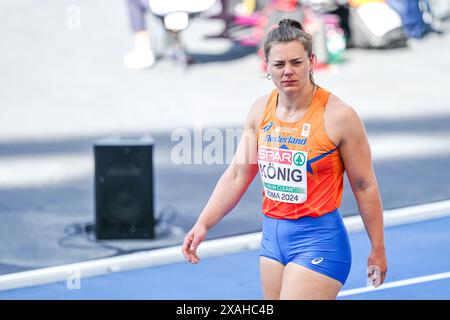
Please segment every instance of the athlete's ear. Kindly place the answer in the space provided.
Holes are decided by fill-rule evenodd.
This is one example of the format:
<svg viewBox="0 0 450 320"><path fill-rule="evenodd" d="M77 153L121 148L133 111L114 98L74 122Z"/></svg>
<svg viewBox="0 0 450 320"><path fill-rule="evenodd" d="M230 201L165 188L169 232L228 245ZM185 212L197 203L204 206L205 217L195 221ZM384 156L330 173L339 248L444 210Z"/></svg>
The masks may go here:
<svg viewBox="0 0 450 320"><path fill-rule="evenodd" d="M309 58L311 69L312 70L317 60L317 58L315 54L313 53L312 52Z"/></svg>

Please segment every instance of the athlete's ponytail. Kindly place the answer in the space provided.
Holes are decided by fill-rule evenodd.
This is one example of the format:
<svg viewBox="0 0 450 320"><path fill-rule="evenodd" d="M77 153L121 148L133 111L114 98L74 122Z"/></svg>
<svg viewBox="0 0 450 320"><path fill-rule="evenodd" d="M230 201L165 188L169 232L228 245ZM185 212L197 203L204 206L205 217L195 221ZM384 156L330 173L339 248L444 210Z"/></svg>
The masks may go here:
<svg viewBox="0 0 450 320"><path fill-rule="evenodd" d="M299 21L291 19L283 19L279 21L278 27L290 27L297 28L303 31L305 31L302 24Z"/></svg>

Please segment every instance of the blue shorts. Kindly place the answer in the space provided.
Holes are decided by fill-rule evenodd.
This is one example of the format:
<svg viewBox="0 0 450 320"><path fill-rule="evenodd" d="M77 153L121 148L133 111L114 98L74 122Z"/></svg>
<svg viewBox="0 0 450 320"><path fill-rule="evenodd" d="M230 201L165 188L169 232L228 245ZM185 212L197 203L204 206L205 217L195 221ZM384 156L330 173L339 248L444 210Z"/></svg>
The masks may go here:
<svg viewBox="0 0 450 320"><path fill-rule="evenodd" d="M332 278L340 282L344 285L350 271L352 258L350 244L347 231L337 208L336 210L320 217L305 217L295 220L270 218L264 215L262 237L260 255L277 261L285 265L290 262L303 266Z"/></svg>

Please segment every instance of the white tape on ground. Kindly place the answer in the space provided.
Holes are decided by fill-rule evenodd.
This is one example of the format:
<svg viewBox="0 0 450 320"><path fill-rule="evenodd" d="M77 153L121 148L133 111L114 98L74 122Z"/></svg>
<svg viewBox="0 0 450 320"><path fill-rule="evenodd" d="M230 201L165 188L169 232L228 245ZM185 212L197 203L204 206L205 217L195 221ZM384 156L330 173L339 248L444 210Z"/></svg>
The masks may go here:
<svg viewBox="0 0 450 320"><path fill-rule="evenodd" d="M377 288L369 287L365 287L353 289L346 290L339 293L338 296L339 297L354 295L371 292L394 288L423 283L432 281L445 279L450 277L450 272L442 273L424 276L386 283Z"/></svg>
<svg viewBox="0 0 450 320"><path fill-rule="evenodd" d="M8 274L0 276L0 290L6 290L63 281L67 281L75 271L83 278L97 276L115 272L125 271L134 269L174 263L184 261L180 245L171 247L101 259L34 270ZM384 217L385 227L433 219L450 215L450 200L398 209L384 211ZM198 250L199 255L203 258L249 250L258 249L261 238L261 232L231 237L214 240L204 241ZM353 232L364 230L364 225L360 216L352 216L343 219L348 231Z"/></svg>

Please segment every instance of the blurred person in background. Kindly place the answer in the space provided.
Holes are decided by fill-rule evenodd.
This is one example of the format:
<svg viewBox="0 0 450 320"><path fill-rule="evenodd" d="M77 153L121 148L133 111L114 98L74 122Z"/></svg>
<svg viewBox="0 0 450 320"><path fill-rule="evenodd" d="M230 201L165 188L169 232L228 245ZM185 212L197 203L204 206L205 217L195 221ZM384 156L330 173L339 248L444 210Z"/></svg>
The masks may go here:
<svg viewBox="0 0 450 320"><path fill-rule="evenodd" d="M260 253L260 272L264 299L336 299L338 293L345 283L351 268L351 248L347 232L339 211L343 188L343 176L346 171L371 243L371 251L368 258L368 276L374 286L378 286L384 281L387 270L387 263L384 239L382 204L372 163L370 147L363 123L354 109L334 95L315 83L312 72L315 59L312 49L312 38L297 20L284 19L266 35L263 46L268 66L268 76L276 87L271 93L256 100L248 115L242 136L233 161L219 180L209 200L192 228L185 236L182 251L188 261L195 264L200 260L196 250L206 237L208 231L236 206L255 176L259 171L263 184L263 223Z"/></svg>
<svg viewBox="0 0 450 320"><path fill-rule="evenodd" d="M216 0L128 0L128 5L131 27L134 34L134 47L124 58L124 63L126 67L134 69L141 69L149 67L153 65L155 61L155 48L163 45L164 55L168 55L176 61L179 65L184 67L193 62L192 58L187 52L184 44L181 38L181 34L189 25L191 19L208 10L215 4ZM163 36L157 37L158 31L152 30L152 35L146 26L145 20L145 14L150 12L158 20L163 30ZM158 43L151 39L158 38Z"/></svg>
<svg viewBox="0 0 450 320"><path fill-rule="evenodd" d="M129 17L131 28L133 32L134 42L134 48L128 53L126 55L123 60L125 67L132 69L141 69L151 67L155 61L155 54L151 47L150 37L150 33L146 26L145 19L145 15L150 12L149 4L149 0L127 0L127 2L129 13Z"/></svg>

